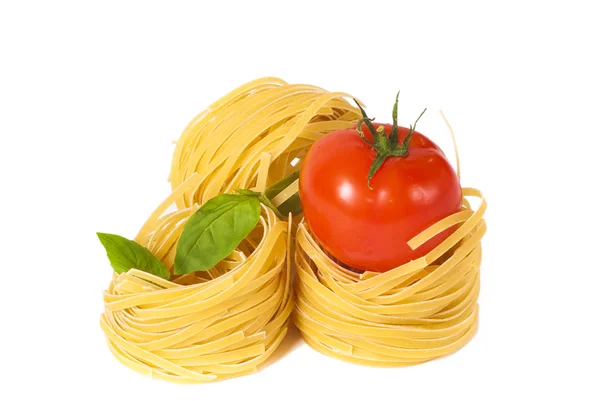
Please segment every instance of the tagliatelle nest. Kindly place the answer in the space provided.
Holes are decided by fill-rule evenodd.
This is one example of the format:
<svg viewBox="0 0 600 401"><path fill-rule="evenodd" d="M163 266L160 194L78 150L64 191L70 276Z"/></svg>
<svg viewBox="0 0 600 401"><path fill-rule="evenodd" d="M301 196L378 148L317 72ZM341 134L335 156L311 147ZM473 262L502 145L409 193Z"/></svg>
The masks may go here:
<svg viewBox="0 0 600 401"><path fill-rule="evenodd" d="M456 231L425 256L384 273L356 273L342 267L327 255L311 235L306 224L302 222L297 229L295 259L297 274L296 287L297 299L294 321L308 344L318 351L336 358L360 364L382 366L402 366L420 363L452 353L467 343L476 332L478 321L478 299L480 278L481 240L487 228L483 219L486 203L479 190L463 188L463 210L438 222L411 240L408 245L414 249L447 228L457 226ZM466 197L478 197L482 201L477 209L472 209Z"/></svg>
<svg viewBox="0 0 600 401"><path fill-rule="evenodd" d="M287 320L293 308L290 286L290 266L286 258L288 247L287 240L288 224L280 221L270 209L264 208L259 225L242 246L252 249L249 257L239 250L211 270L212 280L208 273L184 275L174 283L134 269L120 275L116 274L104 297L106 310L102 317L101 325L107 336L109 346L114 355L126 365L138 371L171 381L184 382L203 382L251 373L273 353L287 332Z"/></svg>

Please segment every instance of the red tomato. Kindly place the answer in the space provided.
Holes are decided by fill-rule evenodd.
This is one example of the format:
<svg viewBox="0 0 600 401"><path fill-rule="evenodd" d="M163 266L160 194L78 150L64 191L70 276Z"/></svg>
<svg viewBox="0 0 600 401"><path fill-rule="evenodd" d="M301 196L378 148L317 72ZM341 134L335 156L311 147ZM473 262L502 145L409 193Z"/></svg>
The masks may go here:
<svg viewBox="0 0 600 401"><path fill-rule="evenodd" d="M302 164L300 175L300 195L304 216L312 233L325 250L342 263L357 269L382 272L387 271L426 254L452 233L452 229L445 230L413 251L406 243L432 224L460 210L462 195L459 180L454 170L439 147L425 136L415 131L409 143L407 156L389 156L373 176L369 188L367 178L370 167L378 153L359 136L356 129L334 131L323 137L312 146ZM408 128L398 127L398 144L402 143L409 132ZM383 127L388 138L392 129L392 124L373 124L374 128ZM372 136L364 124L361 130L370 141Z"/></svg>

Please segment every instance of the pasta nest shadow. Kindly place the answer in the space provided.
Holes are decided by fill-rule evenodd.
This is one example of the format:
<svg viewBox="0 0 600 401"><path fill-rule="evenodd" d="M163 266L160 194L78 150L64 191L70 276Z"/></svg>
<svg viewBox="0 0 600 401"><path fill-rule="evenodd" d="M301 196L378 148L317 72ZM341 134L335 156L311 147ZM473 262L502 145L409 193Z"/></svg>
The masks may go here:
<svg viewBox="0 0 600 401"><path fill-rule="evenodd" d="M365 272L361 274L342 267L322 249L312 236L306 223L302 221L297 228L295 258L297 275L296 284L297 301L293 319L309 346L322 353L343 360L359 364L388 367L413 365L450 354L467 344L476 332L478 323L478 297L480 285L481 240L487 228L483 219L486 202L479 190L463 187L463 203L462 210L438 222L408 242L413 249L446 229L456 225L456 231L425 256L383 273ZM479 198L479 207L473 209L467 198Z"/></svg>

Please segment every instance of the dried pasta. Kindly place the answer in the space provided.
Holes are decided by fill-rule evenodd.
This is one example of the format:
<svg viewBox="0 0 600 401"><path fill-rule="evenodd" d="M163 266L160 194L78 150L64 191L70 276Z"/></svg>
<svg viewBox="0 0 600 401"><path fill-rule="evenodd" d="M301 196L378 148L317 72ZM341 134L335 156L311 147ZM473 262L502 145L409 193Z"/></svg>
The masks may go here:
<svg viewBox="0 0 600 401"><path fill-rule="evenodd" d="M271 356L286 334L288 321L294 306L291 275L291 246L292 218L282 222L271 209L263 206L259 224L230 256L208 271L175 276L170 281L133 269L119 275L115 273L104 295L105 310L100 320L111 351L120 362L140 372L170 381L188 383L206 382L252 373ZM355 125L360 112L347 101L345 93L331 93L311 85L291 85L277 78L262 78L241 86L211 105L190 122L176 143L170 176L173 191L155 210L141 228L135 240L153 253L172 271L177 243L186 220L206 201L217 195L243 188L259 191L293 172L311 144L330 131Z"/></svg>

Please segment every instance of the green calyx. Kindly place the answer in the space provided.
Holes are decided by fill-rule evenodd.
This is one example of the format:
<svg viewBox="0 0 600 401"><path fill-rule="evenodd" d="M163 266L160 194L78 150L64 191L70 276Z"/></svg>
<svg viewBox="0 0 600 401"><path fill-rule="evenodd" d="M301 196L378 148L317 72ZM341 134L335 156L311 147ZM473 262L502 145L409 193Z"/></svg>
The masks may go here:
<svg viewBox="0 0 600 401"><path fill-rule="evenodd" d="M355 98L354 100L360 110L363 117L357 124L357 131L360 136L369 146L375 150L377 155L370 167L368 175L368 185L369 189L373 189L370 184L372 178L388 157L403 157L407 155L409 146L418 121L427 109L425 108L416 120L414 125L410 125L409 132L402 144L398 144L398 132L397 115L399 92L398 92L394 103L392 116L393 120L392 130L389 137L385 134L384 127L380 126L376 130L372 123L373 118L369 118L364 110ZM372 135L372 140L367 139L362 131L363 122Z"/></svg>

